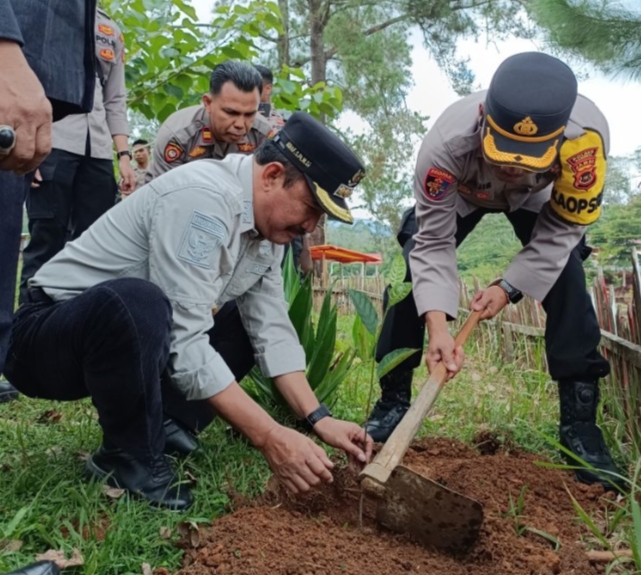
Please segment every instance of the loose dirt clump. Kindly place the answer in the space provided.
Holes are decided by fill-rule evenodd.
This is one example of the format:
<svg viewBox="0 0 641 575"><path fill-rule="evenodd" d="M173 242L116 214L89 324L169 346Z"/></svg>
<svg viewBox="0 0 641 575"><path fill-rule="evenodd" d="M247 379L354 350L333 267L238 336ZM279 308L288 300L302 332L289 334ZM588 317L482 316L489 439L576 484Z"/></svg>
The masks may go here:
<svg viewBox="0 0 641 575"><path fill-rule="evenodd" d="M602 572L590 564L579 539L588 532L577 520L566 486L585 510L592 511L607 504L600 487L588 487L575 483L567 472L536 466L539 457L512 449L506 451L496 447L480 451L454 440L438 438L417 442L405 457L404 464L448 487L480 501L484 505L485 517L479 541L467 556L455 558L416 545L405 537L378 528L373 518L371 502L366 502L363 525L359 524L360 489L353 476L344 468L336 471L334 483L304 496L292 497L275 487L257 501L213 522L210 528L201 530L198 546L192 549L186 542L183 568L175 575L267 575L320 575L342 573L357 575L430 574L457 575L593 575Z"/></svg>

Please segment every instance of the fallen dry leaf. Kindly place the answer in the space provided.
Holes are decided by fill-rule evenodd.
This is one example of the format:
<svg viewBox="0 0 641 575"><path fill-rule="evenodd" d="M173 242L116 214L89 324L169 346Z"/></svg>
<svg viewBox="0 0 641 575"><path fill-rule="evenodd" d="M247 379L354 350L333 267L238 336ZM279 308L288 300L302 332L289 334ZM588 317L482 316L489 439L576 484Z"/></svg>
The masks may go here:
<svg viewBox="0 0 641 575"><path fill-rule="evenodd" d="M194 522L182 522L177 525L177 530L180 535L184 538L189 541L190 545L195 548L198 547L200 540L200 534L198 525Z"/></svg>
<svg viewBox="0 0 641 575"><path fill-rule="evenodd" d="M23 541L19 540L0 540L0 551L3 551L5 553L16 552L20 550L23 545Z"/></svg>
<svg viewBox="0 0 641 575"><path fill-rule="evenodd" d="M159 531L159 535L161 539L165 540L170 539L172 534L172 530L168 527L164 526L162 526Z"/></svg>
<svg viewBox="0 0 641 575"><path fill-rule="evenodd" d="M189 480L190 484L191 484L194 486L196 485L198 481L196 477L191 473L189 471L185 471L184 476Z"/></svg>
<svg viewBox="0 0 641 575"><path fill-rule="evenodd" d="M125 491L124 489L112 487L107 485L103 485L102 488L103 493L108 497L112 499L118 499L124 495Z"/></svg>
<svg viewBox="0 0 641 575"><path fill-rule="evenodd" d="M39 554L35 556L36 561L53 561L60 569L64 569L70 567L82 566L84 563L84 559L80 552L77 548L73 548L72 555L69 559L66 559L64 551L58 550L49 550L42 554Z"/></svg>
<svg viewBox="0 0 641 575"><path fill-rule="evenodd" d="M89 452L82 450L77 452L77 456L79 460L85 462L89 459L91 455Z"/></svg>
<svg viewBox="0 0 641 575"><path fill-rule="evenodd" d="M52 409L53 410L48 410L41 414L36 421L37 423L46 424L51 424L58 423L63 417L62 413Z"/></svg>
<svg viewBox="0 0 641 575"><path fill-rule="evenodd" d="M142 566L142 575L153 575L153 571L149 563L143 563Z"/></svg>
<svg viewBox="0 0 641 575"><path fill-rule="evenodd" d="M52 446L46 450L47 455L51 456L56 457L62 454L64 450L63 449L62 447L58 446Z"/></svg>

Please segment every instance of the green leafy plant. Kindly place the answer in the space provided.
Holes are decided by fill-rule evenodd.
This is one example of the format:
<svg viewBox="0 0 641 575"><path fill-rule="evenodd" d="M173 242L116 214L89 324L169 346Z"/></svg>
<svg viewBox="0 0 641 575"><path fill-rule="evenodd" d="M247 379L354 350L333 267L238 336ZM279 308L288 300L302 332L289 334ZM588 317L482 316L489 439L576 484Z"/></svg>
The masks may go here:
<svg viewBox="0 0 641 575"><path fill-rule="evenodd" d="M405 282L407 268L403 256L399 253L394 257L385 277L388 287L388 303L382 318L367 294L358 290L350 289L350 297L356 310L357 316L353 324L352 335L356 354L363 362L367 362L370 367L369 393L366 412L370 412L371 402L375 379L379 380L405 360L419 350L414 348L399 348L385 355L378 363L374 362L376 349L386 315L391 308L410 294L412 287L410 282Z"/></svg>
<svg viewBox="0 0 641 575"><path fill-rule="evenodd" d="M336 401L338 388L346 378L357 352L350 348L342 352L336 352L337 326L337 308L331 301L332 289L327 290L318 318L314 322L312 275L308 275L302 282L293 262L291 249L287 255L283 271L284 291L286 300L289 304L289 316L303 346L307 359L306 377L317 398L331 407ZM264 376L258 368L254 367L243 383L244 388L254 400L273 416L281 421L292 419L293 415L289 407L274 384L272 379Z"/></svg>

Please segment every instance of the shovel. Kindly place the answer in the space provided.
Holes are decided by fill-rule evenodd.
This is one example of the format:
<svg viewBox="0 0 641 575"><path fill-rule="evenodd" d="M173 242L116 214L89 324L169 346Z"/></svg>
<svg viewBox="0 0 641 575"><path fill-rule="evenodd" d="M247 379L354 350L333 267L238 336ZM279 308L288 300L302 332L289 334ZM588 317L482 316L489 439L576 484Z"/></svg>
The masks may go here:
<svg viewBox="0 0 641 575"><path fill-rule="evenodd" d="M408 534L421 545L437 548L455 554L463 553L469 550L477 540L483 519L483 507L479 502L456 492L399 464L446 381L447 371L444 364L440 362L420 391L414 402L375 458L360 474L361 485L364 490L378 499L376 507L376 521L392 531ZM454 341L456 346L462 345L479 321L480 312L472 312Z"/></svg>

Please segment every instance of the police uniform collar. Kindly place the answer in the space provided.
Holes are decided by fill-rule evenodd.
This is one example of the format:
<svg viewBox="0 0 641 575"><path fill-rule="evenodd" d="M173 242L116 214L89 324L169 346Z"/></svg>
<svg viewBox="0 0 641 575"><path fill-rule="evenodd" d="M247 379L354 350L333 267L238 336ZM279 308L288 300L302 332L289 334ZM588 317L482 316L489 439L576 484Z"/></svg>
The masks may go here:
<svg viewBox="0 0 641 575"><path fill-rule="evenodd" d="M197 145L202 146L214 146L216 143L211 127L211 123L209 115L207 111L203 106L201 109L201 111L199 119L202 125L200 128Z"/></svg>

